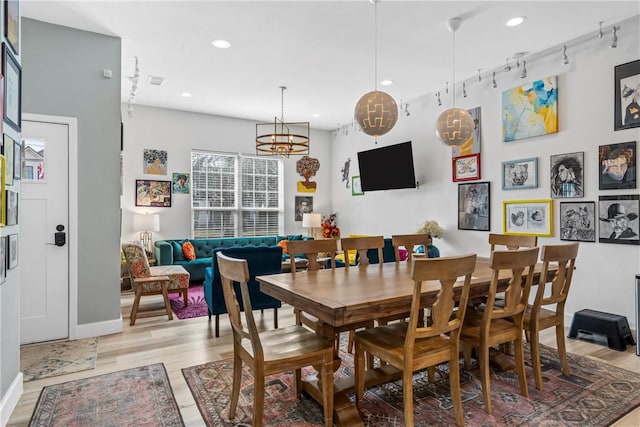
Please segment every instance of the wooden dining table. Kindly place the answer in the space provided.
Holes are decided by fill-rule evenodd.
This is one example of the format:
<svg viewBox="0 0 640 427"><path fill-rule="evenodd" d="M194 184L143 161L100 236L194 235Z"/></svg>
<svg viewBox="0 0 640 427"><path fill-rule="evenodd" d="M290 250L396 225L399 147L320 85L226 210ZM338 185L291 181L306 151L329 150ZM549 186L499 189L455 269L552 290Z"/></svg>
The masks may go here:
<svg viewBox="0 0 640 427"><path fill-rule="evenodd" d="M322 325L318 332L326 337L334 337L336 329L344 330L346 326L404 313L410 312L414 283L410 275L411 264L407 263L370 264L365 267L343 268L301 272L294 274L286 273L256 277L262 292L269 295L318 318ZM334 382L334 422L339 426L363 425L359 412L347 395L355 391L353 375L343 378L336 378ZM470 298L487 296L492 274L488 258L478 257L471 283ZM399 370L388 365L379 368L366 370L365 387L369 387L401 377ZM424 283L421 303L421 307L430 307L441 287L438 281ZM318 402L322 403L321 385L315 380L303 382L304 390ZM504 274L499 277L499 291L505 290L511 274ZM542 264L540 263L535 267L533 284L539 283ZM464 279L460 278L455 297L459 297ZM336 369L340 366L340 361L336 353ZM556 270L550 267L550 277Z"/></svg>

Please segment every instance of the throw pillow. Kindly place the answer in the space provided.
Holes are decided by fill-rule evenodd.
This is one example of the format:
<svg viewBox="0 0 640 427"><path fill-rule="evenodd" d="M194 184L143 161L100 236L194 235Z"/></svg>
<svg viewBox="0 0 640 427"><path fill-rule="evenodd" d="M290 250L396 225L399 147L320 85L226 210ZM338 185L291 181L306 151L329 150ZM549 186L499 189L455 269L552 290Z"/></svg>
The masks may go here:
<svg viewBox="0 0 640 427"><path fill-rule="evenodd" d="M282 250L283 254L287 254L287 244L288 240L281 240L276 244L282 248Z"/></svg>
<svg viewBox="0 0 640 427"><path fill-rule="evenodd" d="M182 250L186 259L189 260L195 260L196 258L195 249L192 243L190 242L184 242L182 246Z"/></svg>
<svg viewBox="0 0 640 427"><path fill-rule="evenodd" d="M173 252L173 256L175 261L183 261L185 260L182 247L182 241L172 241Z"/></svg>

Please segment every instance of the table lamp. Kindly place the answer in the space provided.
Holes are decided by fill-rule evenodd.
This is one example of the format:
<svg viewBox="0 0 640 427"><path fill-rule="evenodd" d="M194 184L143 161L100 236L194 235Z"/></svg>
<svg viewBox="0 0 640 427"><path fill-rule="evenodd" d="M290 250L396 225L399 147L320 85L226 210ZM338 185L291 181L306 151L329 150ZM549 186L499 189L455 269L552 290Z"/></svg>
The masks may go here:
<svg viewBox="0 0 640 427"><path fill-rule="evenodd" d="M302 219L302 227L309 229L309 236L315 238L315 230L321 227L322 214L316 213L304 213Z"/></svg>
<svg viewBox="0 0 640 427"><path fill-rule="evenodd" d="M140 232L140 240L146 252L148 257L152 257L153 252L152 239L152 231L160 231L159 214L134 214L133 223L133 229Z"/></svg>

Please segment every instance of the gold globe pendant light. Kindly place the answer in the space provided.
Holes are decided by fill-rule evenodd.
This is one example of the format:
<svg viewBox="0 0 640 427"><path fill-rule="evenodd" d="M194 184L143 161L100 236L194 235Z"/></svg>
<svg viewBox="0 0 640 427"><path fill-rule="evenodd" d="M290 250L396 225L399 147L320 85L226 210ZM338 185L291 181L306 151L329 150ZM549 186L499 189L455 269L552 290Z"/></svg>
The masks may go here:
<svg viewBox="0 0 640 427"><path fill-rule="evenodd" d="M450 146L458 146L463 144L471 138L474 130L474 120L468 111L455 107L455 33L459 28L462 22L461 18L451 18L447 24L448 28L453 34L453 73L452 96L452 108L445 110L438 118L435 124L435 132L438 138L444 143Z"/></svg>
<svg viewBox="0 0 640 427"><path fill-rule="evenodd" d="M360 98L356 105L354 115L362 131L368 135L373 136L377 144L377 137L385 134L391 130L397 122L398 116L398 108L394 99L388 93L377 90L377 4L380 0L371 0L374 5L374 91L368 92Z"/></svg>

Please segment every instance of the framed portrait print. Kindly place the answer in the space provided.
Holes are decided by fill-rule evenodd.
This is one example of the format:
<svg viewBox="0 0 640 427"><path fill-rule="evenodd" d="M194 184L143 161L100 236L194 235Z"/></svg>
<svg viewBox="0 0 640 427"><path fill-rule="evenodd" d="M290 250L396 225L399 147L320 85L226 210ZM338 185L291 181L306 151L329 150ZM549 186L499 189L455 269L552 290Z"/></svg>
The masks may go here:
<svg viewBox="0 0 640 427"><path fill-rule="evenodd" d="M18 265L18 234L12 234L7 236L8 240L7 251L7 269L15 269Z"/></svg>
<svg viewBox="0 0 640 427"><path fill-rule="evenodd" d="M560 239L568 241L596 242L596 223L595 202L588 201L586 202L560 202Z"/></svg>
<svg viewBox="0 0 640 427"><path fill-rule="evenodd" d="M4 3L5 31L4 35L15 54L19 55L20 18L19 11L19 0L5 0Z"/></svg>
<svg viewBox="0 0 640 427"><path fill-rule="evenodd" d="M10 190L6 190L6 225L14 225L18 224L18 193Z"/></svg>
<svg viewBox="0 0 640 427"><path fill-rule="evenodd" d="M519 200L503 201L503 234L539 236L553 236L552 199L542 199L540 200Z"/></svg>
<svg viewBox="0 0 640 427"><path fill-rule="evenodd" d="M361 186L360 176L353 176L352 179L352 196L357 196L364 195L364 193Z"/></svg>
<svg viewBox="0 0 640 427"><path fill-rule="evenodd" d="M313 213L313 197L309 196L295 196L295 221L302 221L304 213Z"/></svg>
<svg viewBox="0 0 640 427"><path fill-rule="evenodd" d="M584 190L583 186L584 178L584 152L577 152L575 153L552 155L550 158L550 190L552 198L577 198L584 197Z"/></svg>
<svg viewBox="0 0 640 427"><path fill-rule="evenodd" d="M185 172L186 173L172 173L172 188L174 193L181 194L190 194L190 189L189 178L190 174Z"/></svg>
<svg viewBox="0 0 640 427"><path fill-rule="evenodd" d="M636 60L628 63L619 65L615 67L614 91L615 96L614 111L614 131L619 130L640 127L640 60Z"/></svg>
<svg viewBox="0 0 640 427"><path fill-rule="evenodd" d="M507 161L502 162L501 172L502 176L502 190L511 190L533 188L537 188L537 166L538 162L537 158L524 159Z"/></svg>
<svg viewBox="0 0 640 427"><path fill-rule="evenodd" d="M162 150L148 149L143 149L143 173L146 174L167 175L167 151Z"/></svg>
<svg viewBox="0 0 640 427"><path fill-rule="evenodd" d="M14 140L10 137L4 133L3 138L3 153L6 159L5 178L5 185L13 185L14 181L14 161L15 151Z"/></svg>
<svg viewBox="0 0 640 427"><path fill-rule="evenodd" d="M136 197L135 206L154 207L171 207L171 181L140 180L136 180Z"/></svg>
<svg viewBox="0 0 640 427"><path fill-rule="evenodd" d="M476 180L481 179L480 160L480 154L471 154L471 155L456 157L452 159L452 178L453 182Z"/></svg>
<svg viewBox="0 0 640 427"><path fill-rule="evenodd" d="M490 182L478 182L476 183L468 183L458 184L458 230L466 230L490 231Z"/></svg>
<svg viewBox="0 0 640 427"><path fill-rule="evenodd" d="M640 211L640 195L619 195L615 196L600 196L598 203L598 210L600 226L599 229L599 242L608 243L640 245L639 215Z"/></svg>
<svg viewBox="0 0 640 427"><path fill-rule="evenodd" d="M622 189L636 189L636 141L631 142L612 144L599 146L599 190Z"/></svg>
<svg viewBox="0 0 640 427"><path fill-rule="evenodd" d="M6 122L18 132L21 132L21 73L22 71L20 66L11 52L6 43L2 43L2 50L3 59L2 68L2 73L4 77L4 89L3 112L3 117Z"/></svg>

